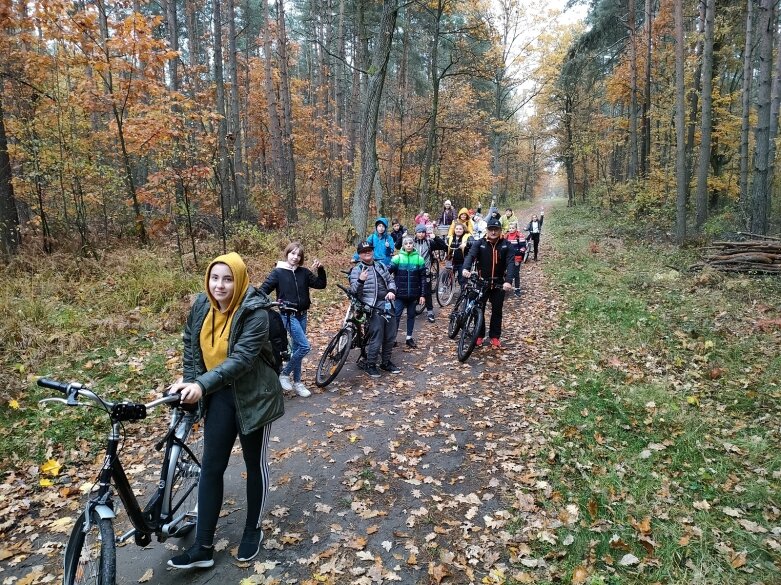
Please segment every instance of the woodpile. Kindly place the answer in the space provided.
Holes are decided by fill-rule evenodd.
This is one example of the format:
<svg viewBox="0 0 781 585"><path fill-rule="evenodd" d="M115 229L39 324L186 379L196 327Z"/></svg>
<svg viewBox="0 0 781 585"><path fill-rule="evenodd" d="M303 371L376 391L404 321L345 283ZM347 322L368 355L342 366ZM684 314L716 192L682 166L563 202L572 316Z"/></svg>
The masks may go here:
<svg viewBox="0 0 781 585"><path fill-rule="evenodd" d="M714 242L706 248L707 252L703 258L703 265L724 272L737 272L776 273L781 274L781 239L767 237L761 240L731 241Z"/></svg>

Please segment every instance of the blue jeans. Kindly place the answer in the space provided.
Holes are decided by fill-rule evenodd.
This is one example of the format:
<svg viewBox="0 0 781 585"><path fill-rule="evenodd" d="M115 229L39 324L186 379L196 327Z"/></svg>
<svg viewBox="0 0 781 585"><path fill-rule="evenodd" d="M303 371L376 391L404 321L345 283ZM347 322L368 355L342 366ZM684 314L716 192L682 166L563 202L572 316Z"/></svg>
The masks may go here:
<svg viewBox="0 0 781 585"><path fill-rule="evenodd" d="M283 319L291 337L292 347L291 357L287 364L282 368L282 374L289 376L292 372L294 382L301 382L301 364L303 359L311 350L310 344L306 336L307 318L307 313L300 315L282 315Z"/></svg>
<svg viewBox="0 0 781 585"><path fill-rule="evenodd" d="M397 324L397 329L400 325L401 315L406 307L407 312L406 335L408 337L412 337L416 315L416 308L419 298L420 297L414 297L406 298L396 297L395 302L395 312Z"/></svg>

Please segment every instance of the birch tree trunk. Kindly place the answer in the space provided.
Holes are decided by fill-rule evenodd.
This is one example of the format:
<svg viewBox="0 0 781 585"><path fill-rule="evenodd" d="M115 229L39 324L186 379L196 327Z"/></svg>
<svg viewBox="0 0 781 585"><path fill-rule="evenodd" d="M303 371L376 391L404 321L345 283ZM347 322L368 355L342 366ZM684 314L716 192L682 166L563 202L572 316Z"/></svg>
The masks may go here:
<svg viewBox="0 0 781 585"><path fill-rule="evenodd" d="M757 123L755 129L755 147L753 161L749 231L758 234L767 234L769 223L769 214L771 195L769 191L770 181L769 173L771 98L773 42L775 27L775 0L761 0L759 7L758 30L760 37L759 57L760 63L758 76L757 107Z"/></svg>
<svg viewBox="0 0 781 585"><path fill-rule="evenodd" d="M741 101L741 109L740 160L739 189L740 209L746 219L748 216L748 162L751 97L751 91L753 71L752 60L753 34L753 18L754 0L747 0L746 35L743 60L743 75Z"/></svg>
<svg viewBox="0 0 781 585"><path fill-rule="evenodd" d="M676 239L679 244L683 244L686 238L686 206L688 195L687 162L684 126L686 104L685 103L684 45L683 8L683 0L674 0L674 14L676 43L675 48L676 92L675 126L676 134L676 178L677 186L676 209Z"/></svg>
<svg viewBox="0 0 781 585"><path fill-rule="evenodd" d="M381 99L398 11L398 0L384 0L382 16L374 50L372 56L361 119L360 143L361 149L361 166L356 182L356 189L352 207L352 219L357 238L361 238L366 230L369 202L378 168L376 146L377 124Z"/></svg>
<svg viewBox="0 0 781 585"><path fill-rule="evenodd" d="M700 232L708 216L708 179L711 156L712 116L713 53L714 42L715 6L715 0L707 0L705 16L705 29L704 48L702 58L702 103L701 126L701 139L698 164L696 196L696 210L695 229Z"/></svg>

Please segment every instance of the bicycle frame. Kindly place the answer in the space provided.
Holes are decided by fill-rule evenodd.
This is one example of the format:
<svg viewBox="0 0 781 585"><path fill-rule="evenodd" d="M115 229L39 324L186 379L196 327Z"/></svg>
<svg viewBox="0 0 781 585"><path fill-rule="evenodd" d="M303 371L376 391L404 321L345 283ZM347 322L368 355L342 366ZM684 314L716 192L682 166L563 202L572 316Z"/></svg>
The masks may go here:
<svg viewBox="0 0 781 585"><path fill-rule="evenodd" d="M95 511L101 519L114 519L116 515L113 502L113 490L118 495L134 528L114 540L124 542L133 535L138 546L147 546L151 541L151 535L156 533L159 543L171 536L171 527L176 524L176 519L171 517L177 510L162 510L171 488L166 479L171 460L172 446L177 445L193 456L192 452L182 439L189 433L189 428L180 429L182 423L188 424L187 417L198 417L179 409L173 413L166 435L158 443L158 450L165 444L165 450L157 488L143 511L131 486L119 456L119 446L122 439L122 425L124 421L140 420L146 417L146 410L167 403L178 402L178 396L169 395L145 404L105 402L91 391L81 386L69 385L66 391L60 383L49 381L43 385L40 380L39 385L56 388L68 393L68 399L54 398L46 399L41 402L52 401L64 402L69 405L78 405L77 394L71 394L71 386L79 393L105 406L111 421L111 429L106 442L105 455L97 480L98 491L90 496L85 507L86 512ZM86 513L85 520L89 524L90 513Z"/></svg>

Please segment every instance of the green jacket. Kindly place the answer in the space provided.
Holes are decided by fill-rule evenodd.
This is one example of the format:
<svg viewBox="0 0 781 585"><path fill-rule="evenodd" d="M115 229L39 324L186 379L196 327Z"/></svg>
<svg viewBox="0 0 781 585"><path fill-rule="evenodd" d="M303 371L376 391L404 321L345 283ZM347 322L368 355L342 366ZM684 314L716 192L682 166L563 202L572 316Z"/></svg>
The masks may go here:
<svg viewBox="0 0 781 585"><path fill-rule="evenodd" d="M268 364L274 362L269 337L269 321L266 309L272 303L268 296L250 286L232 320L229 340L228 357L219 365L208 372L205 366L199 340L200 331L211 305L206 294L202 293L197 297L189 314L183 337L184 343L183 382L196 382L203 388L205 397L227 387L231 387L234 394L241 433L245 435L257 430L284 415L284 400L279 380L274 370Z"/></svg>

